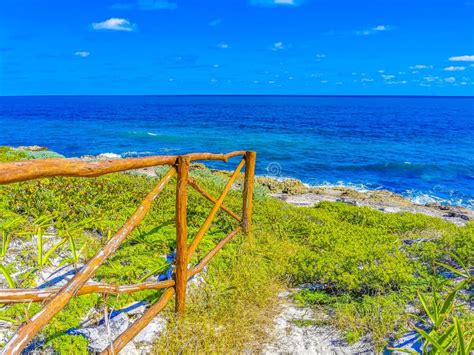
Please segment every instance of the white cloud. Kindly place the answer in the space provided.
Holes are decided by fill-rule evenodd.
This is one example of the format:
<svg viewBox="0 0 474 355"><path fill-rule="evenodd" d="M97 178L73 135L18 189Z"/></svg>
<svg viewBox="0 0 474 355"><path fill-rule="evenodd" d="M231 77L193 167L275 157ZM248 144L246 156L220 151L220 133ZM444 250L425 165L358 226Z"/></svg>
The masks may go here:
<svg viewBox="0 0 474 355"><path fill-rule="evenodd" d="M92 23L92 28L95 30L102 30L121 31L125 31L129 32L134 30L135 27L136 26L126 19L120 18L111 18L102 22L94 23Z"/></svg>
<svg viewBox="0 0 474 355"><path fill-rule="evenodd" d="M464 66L452 66L444 68L444 71L462 71L466 69Z"/></svg>
<svg viewBox="0 0 474 355"><path fill-rule="evenodd" d="M271 49L275 51L285 49L285 46L283 42L279 41L274 43Z"/></svg>
<svg viewBox="0 0 474 355"><path fill-rule="evenodd" d="M453 83L457 80L456 79L455 77L447 77L449 78L445 78L444 81L448 83Z"/></svg>
<svg viewBox="0 0 474 355"><path fill-rule="evenodd" d="M449 58L449 61L459 61L470 62L474 62L474 55L464 55L460 56L453 56Z"/></svg>
<svg viewBox="0 0 474 355"><path fill-rule="evenodd" d="M219 19L215 19L209 22L208 25L212 27L218 26L220 23L221 25L222 19L218 18Z"/></svg>
<svg viewBox="0 0 474 355"><path fill-rule="evenodd" d="M229 44L225 42L222 42L218 44L217 47L221 49L226 49L230 48Z"/></svg>
<svg viewBox="0 0 474 355"><path fill-rule="evenodd" d="M410 66L409 69L426 69L433 68L433 66L432 65L428 65L418 64L419 65Z"/></svg>
<svg viewBox="0 0 474 355"><path fill-rule="evenodd" d="M251 0L250 2L252 6L266 7L287 6L289 7L301 5L302 1L303 0Z"/></svg>
<svg viewBox="0 0 474 355"><path fill-rule="evenodd" d="M378 25L374 27L368 29L360 30L355 31L355 34L358 35L366 36L375 34L387 31L392 30L395 28L393 26L385 25Z"/></svg>
<svg viewBox="0 0 474 355"><path fill-rule="evenodd" d="M395 78L395 76L393 75L381 75L384 80L390 80Z"/></svg>
<svg viewBox="0 0 474 355"><path fill-rule="evenodd" d="M318 53L317 55L316 53L316 58L321 59L326 58L326 54L322 53Z"/></svg>
<svg viewBox="0 0 474 355"><path fill-rule="evenodd" d="M80 57L85 58L89 56L90 54L90 52L86 51L78 51L74 53L74 55Z"/></svg>
<svg viewBox="0 0 474 355"><path fill-rule="evenodd" d="M381 74L385 72L385 70L378 70L378 73L382 73Z"/></svg>
<svg viewBox="0 0 474 355"><path fill-rule="evenodd" d="M363 78L362 77L361 82L373 82L374 80L375 79L367 78Z"/></svg>
<svg viewBox="0 0 474 355"><path fill-rule="evenodd" d="M437 80L440 78L437 76L427 76L423 78L425 79L423 80L429 81L427 82L432 82Z"/></svg>

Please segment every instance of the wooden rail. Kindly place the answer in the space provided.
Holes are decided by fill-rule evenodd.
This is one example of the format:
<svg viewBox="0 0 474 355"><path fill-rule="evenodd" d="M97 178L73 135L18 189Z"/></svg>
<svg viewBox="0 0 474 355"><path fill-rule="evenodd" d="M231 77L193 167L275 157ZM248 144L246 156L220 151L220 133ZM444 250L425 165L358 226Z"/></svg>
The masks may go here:
<svg viewBox="0 0 474 355"><path fill-rule="evenodd" d="M130 293L150 289L165 289L159 300L148 308L145 313L117 338L110 347L104 350L103 354L116 354L162 310L175 294L175 311L181 317L185 313L186 286L189 279L202 270L221 248L242 230L247 234L252 230L252 202L256 156L254 151L236 151L225 154L195 153L178 156L160 156L111 160L96 162L86 162L75 159L44 159L0 164L0 184L4 184L55 176L94 177L116 172L160 165L169 165L170 169L146 197L127 221L96 255L91 258L87 263L67 284L60 288L34 289L0 289L0 303L7 304L27 302L47 302L45 306L29 320L22 324L3 349L2 354L19 354L47 323L68 304L73 297L93 293L111 294ZM177 176L176 193L176 257L173 280L158 282L145 282L133 285L112 285L104 283L88 283L97 270L110 256L114 254L127 237L139 224L149 211L154 200L174 176ZM189 167L191 162L197 160L220 160L225 162L234 156L242 156L242 159L226 184L220 196L216 199L199 186L198 182L189 177ZM219 209L224 211L238 221L239 225L223 239L196 265L188 269L188 265L201 240L208 230ZM189 246L187 241L188 237L187 224L187 195L188 185L214 204L206 219ZM241 217L223 204L224 200L245 164L245 173L243 195L243 208Z"/></svg>

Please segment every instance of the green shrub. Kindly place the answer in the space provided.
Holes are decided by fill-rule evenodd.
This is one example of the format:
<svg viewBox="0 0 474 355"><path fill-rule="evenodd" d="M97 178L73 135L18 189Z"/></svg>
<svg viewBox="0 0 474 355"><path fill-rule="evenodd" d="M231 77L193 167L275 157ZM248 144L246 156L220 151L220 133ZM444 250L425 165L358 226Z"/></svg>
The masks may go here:
<svg viewBox="0 0 474 355"><path fill-rule="evenodd" d="M236 351L252 349L258 350L266 335L265 325L270 325L278 300L277 293L283 285L290 287L303 283L315 283L322 288L317 291L301 291L294 297L299 304L320 308L333 316L329 320L343 331L348 341L354 341L369 333L379 349L407 326L406 305L414 300L415 289L428 290L436 261L453 262L447 255L454 251L467 266L473 264L474 223L459 227L435 218L407 213L385 214L375 210L338 203L323 202L313 208L298 208L268 197L266 187L257 184L254 208L254 234L248 240L238 237L223 249L211 263L206 281L199 295L190 299L190 313L184 334L196 334L188 345L173 333L173 320L169 314L170 328L166 340L171 349L187 351ZM37 231L35 220L45 217L48 222L43 228L54 227L58 237L68 239L48 255L49 261L62 256L64 263L85 263L127 219L159 179L132 174L112 174L98 178L52 178L0 186L0 228L6 254L15 239L31 244ZM94 280L122 284L137 282L150 275L155 275L167 265L163 256L175 245L174 217L175 199L175 183L171 182L155 201L151 210L138 229L126 240L117 253L98 269ZM48 343L60 353L79 353L87 351L84 338L64 335L66 329L77 326L92 308L103 311L104 304L117 308L139 299L155 300L162 291L148 291L130 295L110 296L105 300L99 295L80 296L69 305L41 332ZM17 275L14 281L18 287L36 287L37 264L36 244L22 250L16 261L1 264L7 275ZM192 262L196 262L237 224L221 210L203 240ZM190 242L211 209L212 204L189 188L188 226ZM226 173L214 173L202 167L191 170L191 174L214 198L219 196L226 181ZM41 304L5 306L0 313L0 317L12 319L19 324L39 311ZM242 210L241 190L233 188L224 203L237 213ZM0 162L29 158L25 153L0 147ZM8 285L3 270L0 274L0 283ZM28 269L35 270L21 274L17 272ZM235 187L241 186L241 176Z"/></svg>

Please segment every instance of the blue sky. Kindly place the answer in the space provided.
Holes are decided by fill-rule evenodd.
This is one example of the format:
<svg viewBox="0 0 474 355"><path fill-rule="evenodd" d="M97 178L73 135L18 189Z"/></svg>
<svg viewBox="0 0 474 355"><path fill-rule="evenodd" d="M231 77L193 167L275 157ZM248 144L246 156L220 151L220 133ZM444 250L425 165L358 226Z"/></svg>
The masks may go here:
<svg viewBox="0 0 474 355"><path fill-rule="evenodd" d="M468 0L225 0L217 1L177 0L0 0L0 95L91 94L293 94L474 95L474 0Z"/></svg>

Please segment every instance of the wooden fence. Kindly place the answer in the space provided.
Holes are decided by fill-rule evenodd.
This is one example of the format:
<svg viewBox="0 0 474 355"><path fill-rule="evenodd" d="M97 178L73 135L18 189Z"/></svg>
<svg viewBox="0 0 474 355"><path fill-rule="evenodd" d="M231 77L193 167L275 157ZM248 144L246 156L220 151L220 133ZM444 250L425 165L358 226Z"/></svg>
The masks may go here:
<svg viewBox="0 0 474 355"><path fill-rule="evenodd" d="M185 311L186 285L188 280L201 271L220 249L238 233L242 230L246 233L251 231L252 211L252 201L256 153L251 151L236 151L225 154L195 153L178 156L159 156L121 159L96 162L86 162L75 159L42 159L0 164L0 184L5 184L54 176L93 177L116 172L161 165L169 165L170 169L141 203L135 211L115 235L111 237L104 247L91 258L87 263L67 284L60 288L34 289L0 289L0 304L47 301L44 307L28 321L22 324L3 349L3 354L18 354L53 317L64 308L73 297L92 293L111 294L130 293L148 289L165 289L159 300L150 306L140 318L114 340L114 341L102 354L116 354L145 327L166 305L175 294L175 310L181 317ZM173 280L157 282L147 282L131 285L112 285L104 283L87 283L101 264L114 254L127 237L139 224L150 210L152 203L167 184L175 175L177 179L176 190L176 257ZM206 192L189 174L190 162L198 160L217 160L224 161L237 156L243 157L229 179L219 197L215 198ZM238 222L238 226L223 239L196 265L188 269L188 265L201 240L208 230L219 208L223 210ZM206 219L189 245L187 241L187 191L189 185L214 204ZM238 215L225 206L223 202L244 165L245 169L242 215Z"/></svg>

